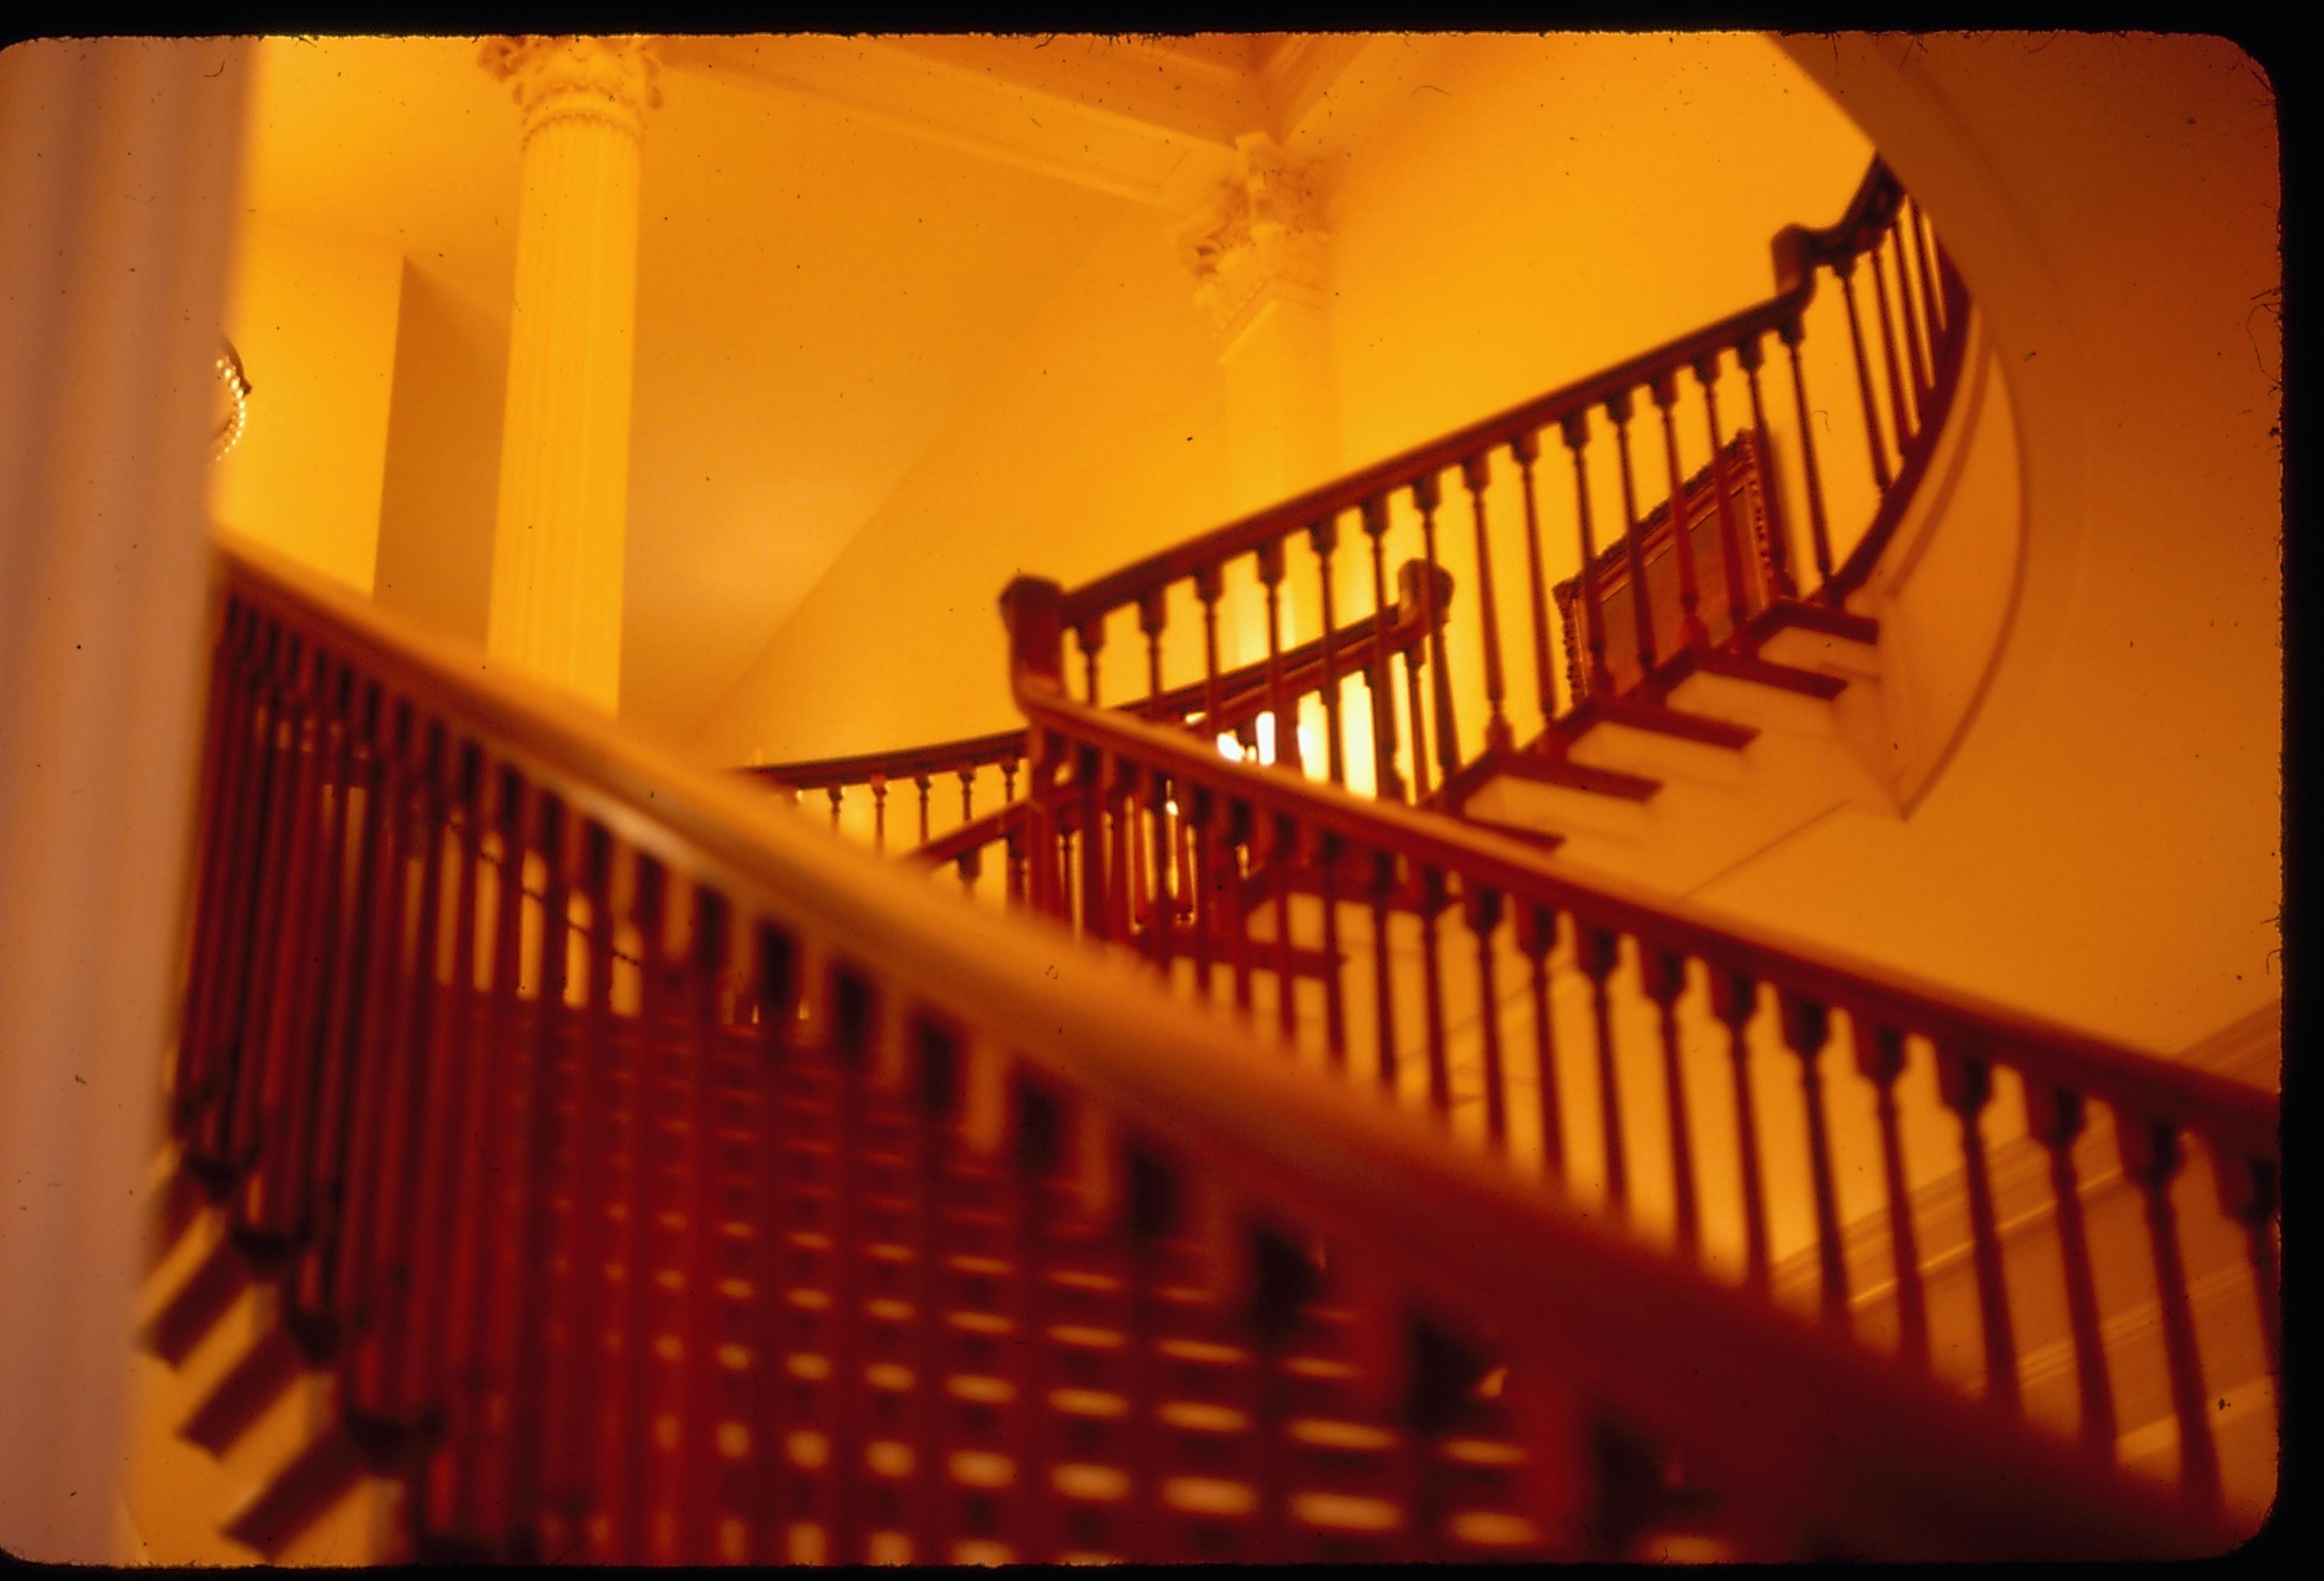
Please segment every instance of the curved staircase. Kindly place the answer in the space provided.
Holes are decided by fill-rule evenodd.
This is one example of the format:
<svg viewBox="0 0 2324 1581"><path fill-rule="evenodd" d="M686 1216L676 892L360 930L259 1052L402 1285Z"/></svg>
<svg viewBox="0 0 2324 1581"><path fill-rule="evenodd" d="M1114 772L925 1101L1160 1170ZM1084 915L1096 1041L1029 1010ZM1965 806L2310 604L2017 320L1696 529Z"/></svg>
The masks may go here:
<svg viewBox="0 0 2324 1581"><path fill-rule="evenodd" d="M224 1556L622 1562L2163 1557L2223 1550L2271 1493L2280 1146L2272 1096L1707 912L1680 893L1813 799L1882 794L1857 744L1879 682L1878 628L1848 608L1930 466L1971 331L1967 298L1895 180L1876 164L1839 225L1777 238L1777 295L1697 333L1073 591L1023 578L1003 598L1023 732L757 773L867 813L884 849L892 788L917 791L915 855L1021 914L1001 921L826 837L759 789L696 773L244 547L228 549L200 809L201 867L147 1330L151 1476L231 1539ZM1837 543L1811 430L1770 424L1759 370L1784 364L1800 419L1818 281L1836 280L1877 488L1856 541ZM1559 448L1574 479L1575 584L1545 586L1540 479ZM1223 666L1218 633L1243 598L1264 604L1265 659ZM1632 424L1660 440L1670 492L1640 513ZM1280 640L1291 578L1314 587L1320 638ZM1142 690L1105 705L1104 654L1142 653ZM1503 621L1494 574L1517 550L1525 617ZM1456 557L1443 477L1457 477L1473 535ZM1704 467L1685 470L1679 412L1704 419Z"/></svg>

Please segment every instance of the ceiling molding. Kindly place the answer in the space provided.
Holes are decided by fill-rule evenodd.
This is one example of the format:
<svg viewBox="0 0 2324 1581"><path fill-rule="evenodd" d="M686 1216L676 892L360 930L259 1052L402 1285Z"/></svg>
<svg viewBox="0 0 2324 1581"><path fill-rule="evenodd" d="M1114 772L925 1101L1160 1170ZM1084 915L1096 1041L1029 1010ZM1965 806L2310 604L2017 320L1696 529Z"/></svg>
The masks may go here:
<svg viewBox="0 0 2324 1581"><path fill-rule="evenodd" d="M1236 134L1262 128L1268 118L1263 84L1256 74L1227 65L1215 46L1190 53L1191 41L1077 38L1050 40L959 35L880 38L816 35L664 37L658 51L668 68L814 97L889 130L1156 208L1177 209L1229 167Z"/></svg>

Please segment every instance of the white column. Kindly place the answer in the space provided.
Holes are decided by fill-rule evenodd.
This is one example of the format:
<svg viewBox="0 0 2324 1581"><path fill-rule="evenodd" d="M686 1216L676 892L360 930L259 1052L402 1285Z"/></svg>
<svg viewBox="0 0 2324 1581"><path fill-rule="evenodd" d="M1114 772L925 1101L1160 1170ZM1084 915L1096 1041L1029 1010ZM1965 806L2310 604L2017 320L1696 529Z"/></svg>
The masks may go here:
<svg viewBox="0 0 2324 1581"><path fill-rule="evenodd" d="M142 1195L158 1143L163 1057L175 1031L210 562L203 504L224 281L250 57L232 42L108 39L23 42L0 60L0 1546L23 1558L113 1562L133 1306L149 1208Z"/></svg>
<svg viewBox="0 0 2324 1581"><path fill-rule="evenodd" d="M1231 500L1237 513L1260 509L1328 480L1339 468L1326 276L1329 244L1315 174L1261 133L1238 137L1234 171L1202 208L1173 228L1173 237L1195 281L1195 300L1211 320L1226 399ZM1314 567L1302 539L1290 546L1283 598L1283 642L1289 646L1318 634L1320 596ZM1239 615L1227 633L1231 662L1246 662L1265 655L1265 617L1254 601L1237 601ZM1348 610L1349 568L1363 563L1365 542L1348 522L1334 559L1336 604ZM1304 723L1313 742L1321 743L1321 704L1309 700ZM1358 687L1346 693L1351 706L1361 707Z"/></svg>
<svg viewBox="0 0 2324 1581"><path fill-rule="evenodd" d="M515 283L486 643L489 656L611 711L618 701L632 389L641 143L644 111L659 103L654 59L637 39L490 39L481 55L485 69L512 85L524 115Z"/></svg>

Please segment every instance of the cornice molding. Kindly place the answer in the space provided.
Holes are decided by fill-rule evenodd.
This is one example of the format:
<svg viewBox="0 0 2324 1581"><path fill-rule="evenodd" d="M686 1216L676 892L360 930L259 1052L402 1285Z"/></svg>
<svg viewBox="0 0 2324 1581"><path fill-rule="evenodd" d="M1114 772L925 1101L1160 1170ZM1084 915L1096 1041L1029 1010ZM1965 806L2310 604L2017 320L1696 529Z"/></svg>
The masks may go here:
<svg viewBox="0 0 2324 1581"><path fill-rule="evenodd" d="M1267 133L1252 133L1237 137L1233 174L1194 212L1171 228L1171 236L1195 283L1195 298L1222 331L1233 328L1265 295L1321 302L1328 257L1329 234L1323 223L1322 195L1315 168L1288 155Z"/></svg>
<svg viewBox="0 0 2324 1581"><path fill-rule="evenodd" d="M659 60L647 40L636 37L500 35L485 38L479 53L479 65L495 79L510 83L523 113L526 142L545 125L568 118L591 119L612 125L635 138L642 135L644 112L660 106Z"/></svg>

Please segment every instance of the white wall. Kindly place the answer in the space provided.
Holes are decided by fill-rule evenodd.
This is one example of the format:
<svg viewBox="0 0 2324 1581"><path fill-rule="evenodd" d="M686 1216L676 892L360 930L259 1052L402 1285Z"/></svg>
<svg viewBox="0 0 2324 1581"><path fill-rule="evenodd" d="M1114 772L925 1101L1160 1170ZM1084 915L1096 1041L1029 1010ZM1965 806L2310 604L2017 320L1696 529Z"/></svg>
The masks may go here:
<svg viewBox="0 0 2324 1581"><path fill-rule="evenodd" d="M248 430L217 470L212 505L218 521L361 591L371 591L377 554L403 263L397 249L371 238L258 213L236 227L235 266L226 325L253 384Z"/></svg>

